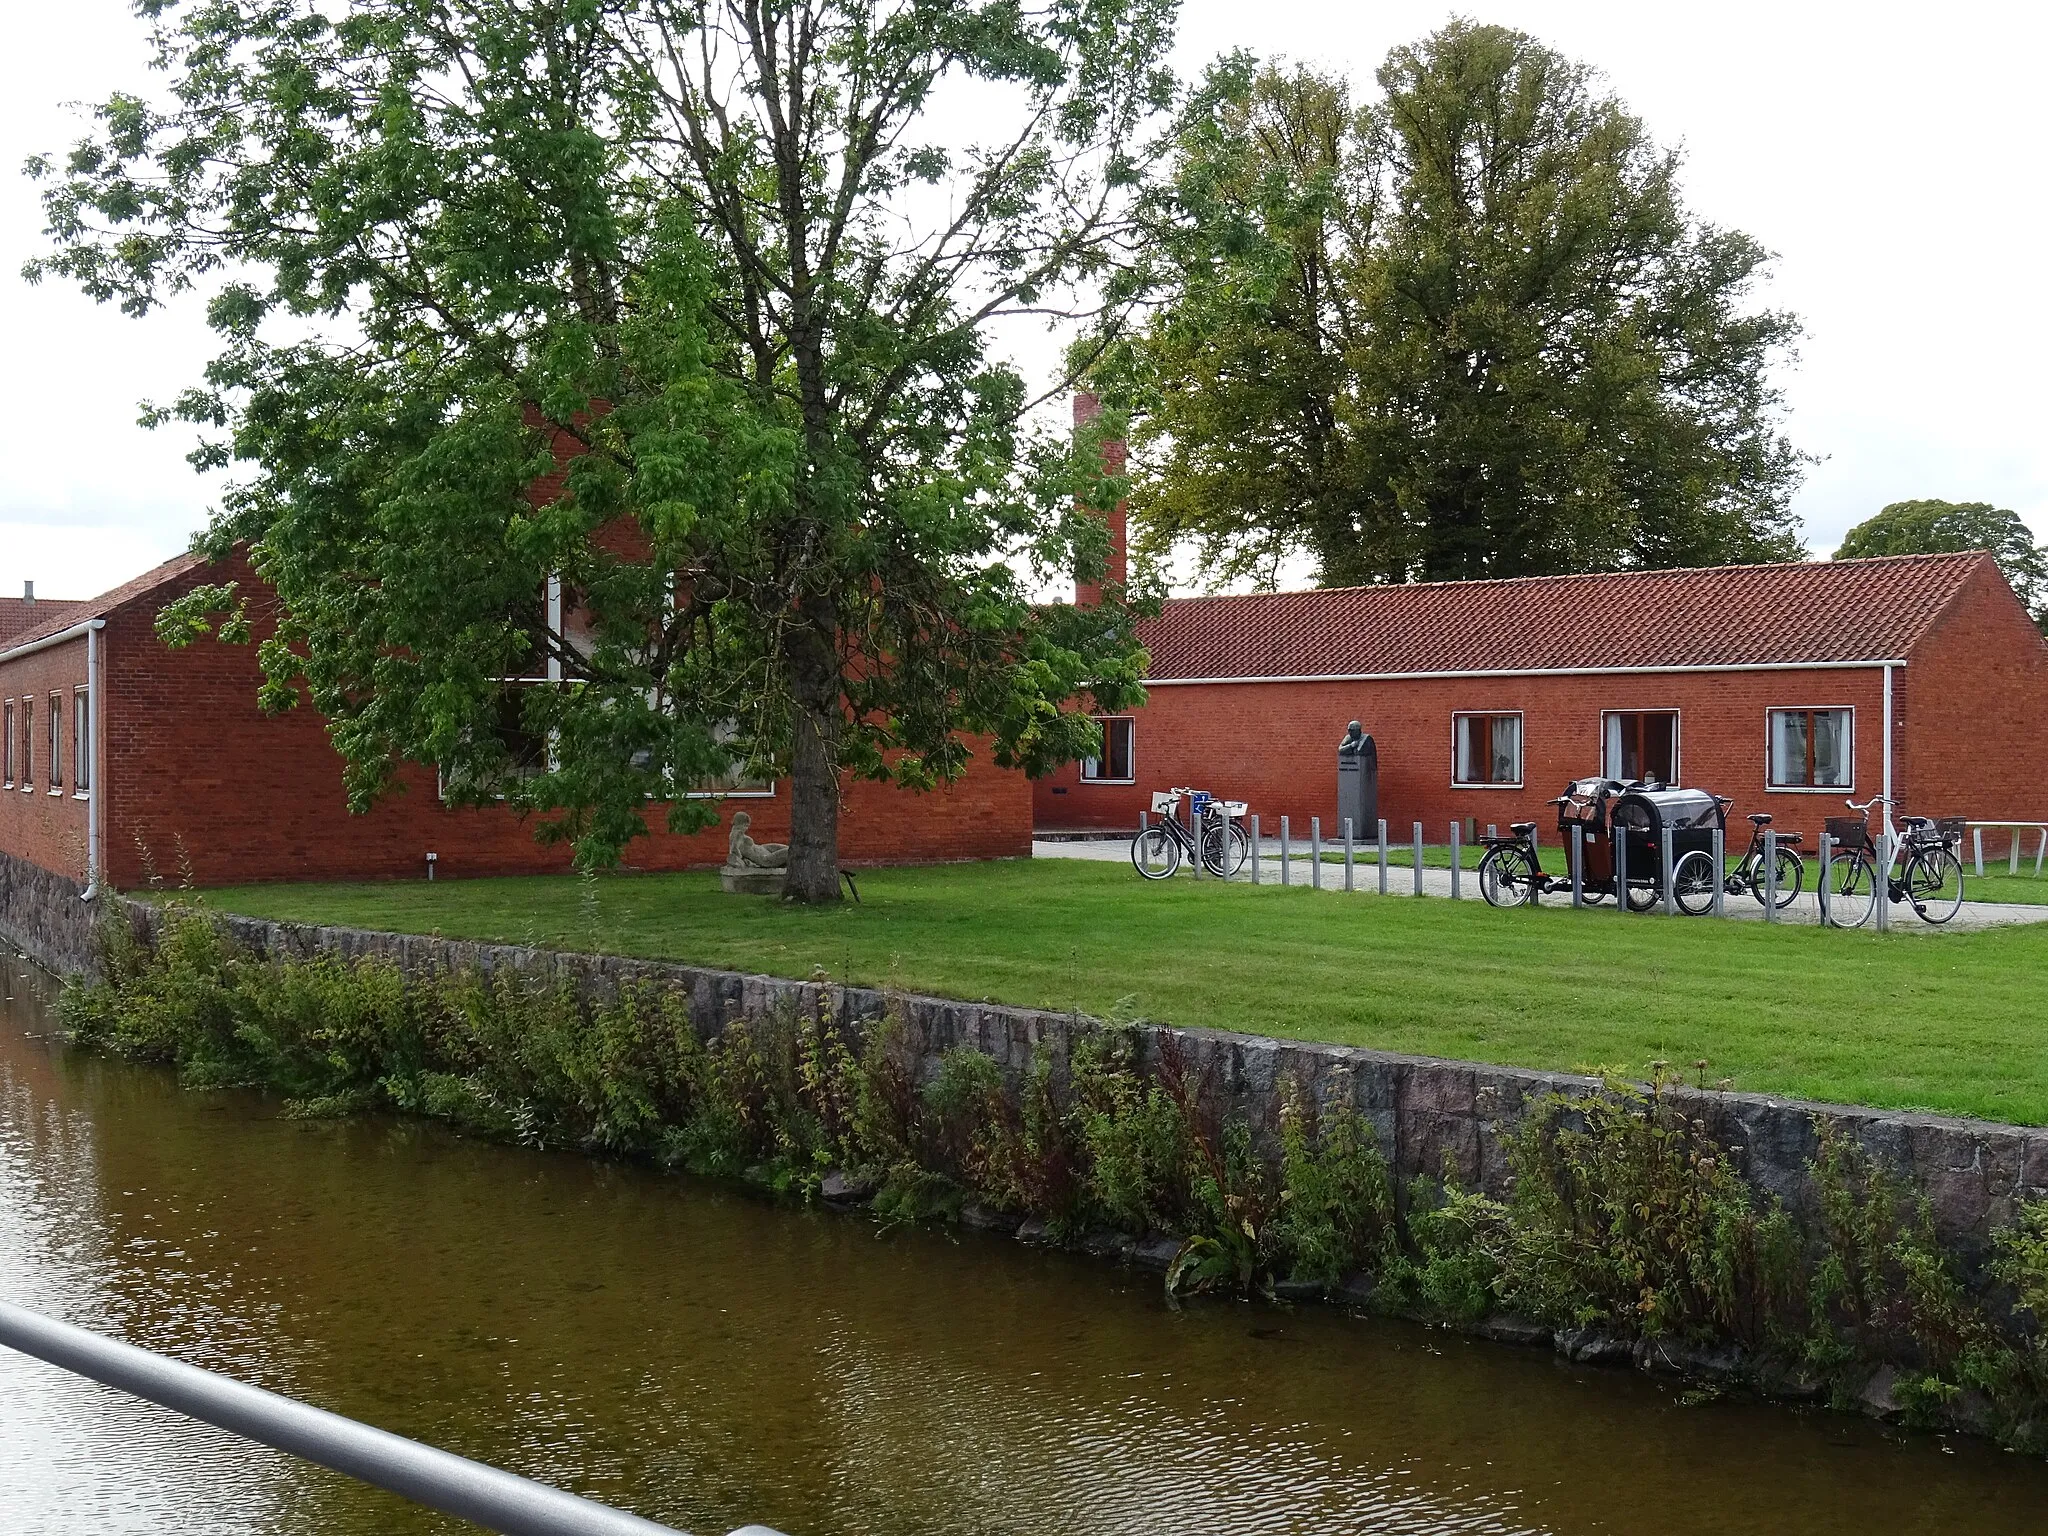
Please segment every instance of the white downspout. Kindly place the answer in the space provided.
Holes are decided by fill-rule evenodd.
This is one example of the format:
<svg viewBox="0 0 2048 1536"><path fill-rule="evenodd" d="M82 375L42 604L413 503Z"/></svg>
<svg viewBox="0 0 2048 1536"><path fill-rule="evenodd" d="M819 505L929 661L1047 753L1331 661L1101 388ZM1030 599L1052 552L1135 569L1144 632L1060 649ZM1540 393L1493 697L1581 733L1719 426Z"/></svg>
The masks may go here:
<svg viewBox="0 0 2048 1536"><path fill-rule="evenodd" d="M1882 793L1885 798L1885 829L1889 833L1892 829L1894 765L1894 708L1893 665L1887 664L1882 669Z"/></svg>
<svg viewBox="0 0 2048 1536"><path fill-rule="evenodd" d="M87 793L88 849L87 887L81 899L89 902L97 897L104 868L103 827L100 806L106 783L102 769L103 720L104 716L103 657L100 635L105 626L105 620L93 620L86 631L89 734L90 738L89 784Z"/></svg>

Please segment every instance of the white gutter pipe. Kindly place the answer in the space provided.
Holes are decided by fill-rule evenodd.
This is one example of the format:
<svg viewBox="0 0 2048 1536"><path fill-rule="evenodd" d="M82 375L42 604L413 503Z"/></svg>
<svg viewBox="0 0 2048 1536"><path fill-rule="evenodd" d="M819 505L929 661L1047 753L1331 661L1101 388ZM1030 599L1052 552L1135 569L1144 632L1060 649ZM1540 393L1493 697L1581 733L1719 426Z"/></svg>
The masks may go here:
<svg viewBox="0 0 2048 1536"><path fill-rule="evenodd" d="M53 634L0 651L0 663L36 653L76 639L83 635L103 629L106 622L103 618L94 618L81 621Z"/></svg>

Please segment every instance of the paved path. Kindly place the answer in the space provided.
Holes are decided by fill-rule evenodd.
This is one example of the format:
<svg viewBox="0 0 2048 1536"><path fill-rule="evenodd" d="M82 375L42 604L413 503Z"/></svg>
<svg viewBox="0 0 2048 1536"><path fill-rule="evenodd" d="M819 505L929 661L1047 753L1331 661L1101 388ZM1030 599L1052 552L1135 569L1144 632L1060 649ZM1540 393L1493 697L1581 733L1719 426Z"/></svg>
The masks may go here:
<svg viewBox="0 0 2048 1536"><path fill-rule="evenodd" d="M2020 924L2048 922L2048 905L1966 902L1953 920L1940 928L1920 921L1904 906L1891 907L1891 928L1903 932L1965 931ZM1074 859L1129 863L1129 838L1085 841L1034 841L1034 857ZM1779 920L1815 926L1819 925L1818 897L1809 890L1780 912ZM1378 864L1372 853L1361 850L1354 864L1355 891L1377 894ZM1261 882L1281 885L1282 865L1276 840L1265 838L1259 863ZM1724 901L1724 915L1739 920L1764 921L1763 907L1751 897L1730 895ZM1450 869L1424 866L1423 895L1447 899L1453 895ZM1389 864L1388 894L1413 896L1414 876L1411 866ZM1310 857L1298 852L1287 860L1290 883L1309 887L1314 870ZM1342 894L1344 873L1341 863L1323 863L1323 889ZM1481 901L1476 870L1461 871L1458 895L1464 900ZM1568 905L1569 895L1545 897L1545 904ZM1233 883L1250 883L1249 867ZM1613 912L1611 900L1594 910ZM1191 878L1185 864L1179 878Z"/></svg>

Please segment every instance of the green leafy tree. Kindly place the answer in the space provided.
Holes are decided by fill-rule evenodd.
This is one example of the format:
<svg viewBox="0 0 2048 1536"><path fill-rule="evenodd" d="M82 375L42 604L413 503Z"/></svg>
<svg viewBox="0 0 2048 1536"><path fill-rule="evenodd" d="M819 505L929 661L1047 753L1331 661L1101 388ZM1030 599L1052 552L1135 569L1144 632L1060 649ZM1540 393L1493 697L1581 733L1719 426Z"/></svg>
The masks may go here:
<svg viewBox="0 0 2048 1536"><path fill-rule="evenodd" d="M1989 551L2028 610L2044 630L2048 630L2048 547L2037 544L2030 529L2015 512L1982 502L1961 503L1924 499L1890 503L1870 518L1850 529L1832 558L1840 560L1880 556Z"/></svg>
<svg viewBox="0 0 2048 1536"><path fill-rule="evenodd" d="M1025 384L987 350L991 327L1019 314L1099 321L1127 297L1132 203L1162 138L1146 125L1170 103L1170 1L674 0L148 0L164 104L118 95L63 163L38 162L53 247L27 274L63 276L137 314L199 288L222 346L201 384L159 414L205 424L201 464L247 467L204 539L216 551L244 540L279 601L280 626L260 650L272 707L307 697L330 721L357 807L391 788L405 760L439 764L451 798L511 800L590 865L613 861L663 804L670 827L701 827L716 811L677 792L735 768L790 777L792 898L837 900L839 800L848 773L923 789L958 777L976 749L1031 772L1094 749L1094 726L1064 701L1134 702L1142 658L1121 593L1090 613L1029 603L1034 573L1101 565L1106 537L1074 504L1117 495L1090 444L1029 438ZM166 637L249 633L248 594L209 587L160 616Z"/></svg>
<svg viewBox="0 0 2048 1536"><path fill-rule="evenodd" d="M1798 335L1793 318L1750 303L1768 255L1750 239L1691 217L1678 192L1678 164L1584 67L1507 28L1457 22L1387 58L1377 101L1356 105L1343 79L1229 58L1214 67L1184 118L1169 193L1157 203L1160 304L1136 343L1106 360L1103 387L1135 416L1134 510L1152 552L1194 540L1214 576L1268 578L1284 557L1307 554L1326 583L1466 578L1800 557L1787 502L1805 461L1779 434L1769 368Z"/></svg>

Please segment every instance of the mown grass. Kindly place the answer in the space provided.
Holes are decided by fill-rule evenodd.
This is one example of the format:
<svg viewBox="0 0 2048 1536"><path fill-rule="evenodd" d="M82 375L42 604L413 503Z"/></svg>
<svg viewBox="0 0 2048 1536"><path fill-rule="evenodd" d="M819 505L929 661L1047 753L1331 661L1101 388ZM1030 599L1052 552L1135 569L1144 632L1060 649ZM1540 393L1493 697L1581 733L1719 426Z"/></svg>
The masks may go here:
<svg viewBox="0 0 2048 1536"><path fill-rule="evenodd" d="M216 907L269 917L658 957L799 977L815 974L960 997L1101 1013L1117 1008L1172 1022L1548 1069L1615 1067L1640 1075L1652 1060L1746 1090L2048 1125L2048 925L1963 933L1893 935L1540 908L1502 913L1478 904L1185 881L1144 884L1122 864L1042 860L867 871L860 875L862 903L812 911L722 894L712 873L488 879L401 884L257 886L208 893Z"/></svg>

